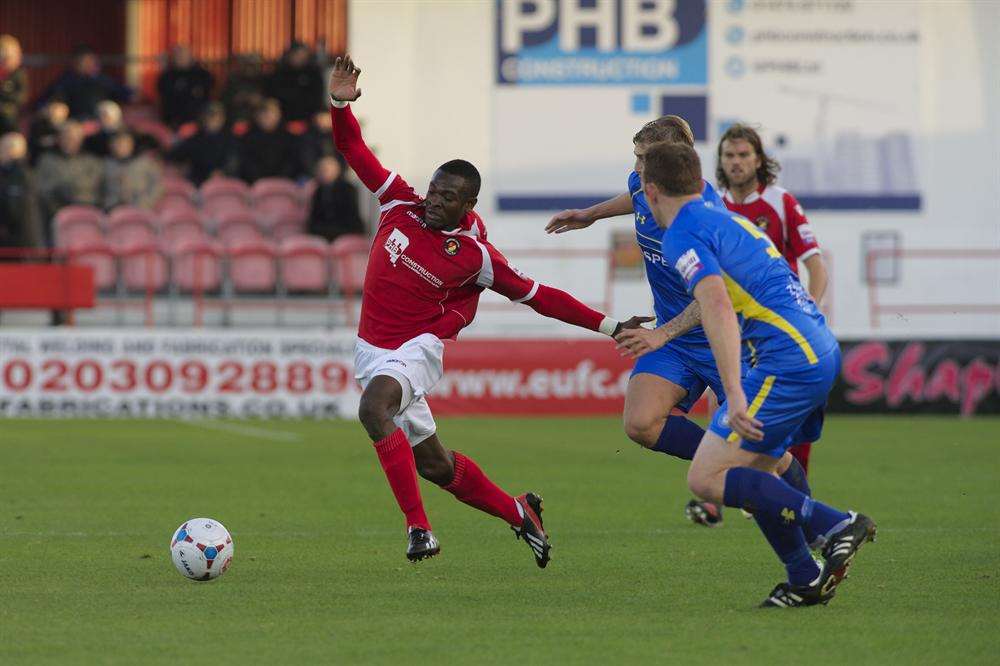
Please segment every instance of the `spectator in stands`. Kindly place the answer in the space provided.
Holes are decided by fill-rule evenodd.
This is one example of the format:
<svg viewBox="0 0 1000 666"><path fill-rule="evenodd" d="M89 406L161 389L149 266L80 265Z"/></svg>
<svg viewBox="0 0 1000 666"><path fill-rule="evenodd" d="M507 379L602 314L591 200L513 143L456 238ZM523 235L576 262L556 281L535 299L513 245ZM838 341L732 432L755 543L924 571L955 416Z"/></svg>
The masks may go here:
<svg viewBox="0 0 1000 666"><path fill-rule="evenodd" d="M227 130L224 107L219 102L212 102L203 111L197 132L173 147L167 155L167 160L187 165L187 177L198 186L213 175L221 175L235 177L239 175L239 140Z"/></svg>
<svg viewBox="0 0 1000 666"><path fill-rule="evenodd" d="M100 62L96 53L88 47L82 46L75 49L72 67L61 75L42 96L40 101L44 103L50 99L57 98L66 102L70 111L70 117L74 119L91 119L96 116L98 103L104 100L113 100L124 104L132 98L132 91L101 72Z"/></svg>
<svg viewBox="0 0 1000 666"><path fill-rule="evenodd" d="M98 158L81 151L84 138L83 127L77 122L70 120L63 124L59 137L59 151L45 154L39 159L36 177L46 245L52 246L52 218L61 207L72 204L84 204L98 206L102 204L101 188L103 172L101 162Z"/></svg>
<svg viewBox="0 0 1000 666"><path fill-rule="evenodd" d="M27 142L21 134L12 132L0 135L0 247L41 247L41 231L38 218L33 179L27 165Z"/></svg>
<svg viewBox="0 0 1000 666"><path fill-rule="evenodd" d="M344 178L341 164L334 156L320 158L316 167L317 186L312 198L308 226L308 233L333 241L340 236L350 234L366 234L366 229L359 212L357 188Z"/></svg>
<svg viewBox="0 0 1000 666"><path fill-rule="evenodd" d="M132 130L125 124L121 107L113 101L106 100L97 104L98 131L86 138L82 149L102 159L110 155L110 142L113 137L122 132L128 132L132 134L136 153L159 149L158 141L150 135Z"/></svg>
<svg viewBox="0 0 1000 666"><path fill-rule="evenodd" d="M162 194L162 173L159 163L148 153L136 155L133 135L127 131L122 131L111 137L109 145L110 153L104 164L104 174L102 187L105 209L110 210L120 205L129 205L152 209Z"/></svg>
<svg viewBox="0 0 1000 666"><path fill-rule="evenodd" d="M274 99L266 99L256 114L254 126L241 138L240 163L240 177L250 184L261 178L268 177L294 178L298 172L299 157L296 153L296 144L293 136L281 126L282 115L278 101Z"/></svg>
<svg viewBox="0 0 1000 666"><path fill-rule="evenodd" d="M310 119L315 112L325 108L325 89L321 71L308 47L300 42L293 42L278 64L268 85L271 96L279 100L285 121L302 121Z"/></svg>
<svg viewBox="0 0 1000 666"><path fill-rule="evenodd" d="M254 53L237 55L236 63L228 78L222 93L222 98L229 122L234 124L252 120L255 111L265 99L264 80L262 73L260 56Z"/></svg>
<svg viewBox="0 0 1000 666"><path fill-rule="evenodd" d="M127 131L123 118L121 108L116 102L105 100L98 103L96 111L99 124L99 130L84 140L83 150L101 158L107 157L110 153L110 141L112 137L123 131Z"/></svg>
<svg viewBox="0 0 1000 666"><path fill-rule="evenodd" d="M157 84L163 122L174 129L186 123L196 121L209 101L214 80L210 72L194 60L190 50L186 46L178 45L173 50L170 64L159 76Z"/></svg>
<svg viewBox="0 0 1000 666"><path fill-rule="evenodd" d="M38 160L44 153L57 151L59 133L61 128L68 118L69 112L68 106L63 101L53 100L48 102L32 120L29 131L29 146L30 158L32 166L36 165Z"/></svg>
<svg viewBox="0 0 1000 666"><path fill-rule="evenodd" d="M332 136L332 120L329 110L322 110L313 114L312 121L308 129L298 137L300 162L300 176L306 178L312 177L316 171L316 166L319 160L324 157L334 157L340 162L341 168L345 167L344 159L336 149Z"/></svg>
<svg viewBox="0 0 1000 666"><path fill-rule="evenodd" d="M22 52L19 41L11 35L0 35L0 134L19 131L19 115L27 97L27 73L21 65Z"/></svg>

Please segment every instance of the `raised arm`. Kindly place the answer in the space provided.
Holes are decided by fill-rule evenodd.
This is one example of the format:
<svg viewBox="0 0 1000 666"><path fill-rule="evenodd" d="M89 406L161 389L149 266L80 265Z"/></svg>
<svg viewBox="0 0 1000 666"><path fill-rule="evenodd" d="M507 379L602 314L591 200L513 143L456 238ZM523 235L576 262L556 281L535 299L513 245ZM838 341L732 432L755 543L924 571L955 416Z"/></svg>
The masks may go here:
<svg viewBox="0 0 1000 666"><path fill-rule="evenodd" d="M596 221L602 219L631 214L633 210L631 197L628 193L624 193L585 209L570 209L562 211L553 216L545 228L545 232L558 234L588 227Z"/></svg>
<svg viewBox="0 0 1000 666"><path fill-rule="evenodd" d="M348 56L336 58L330 77L329 91L333 104L331 111L333 125L332 132L336 147L359 178L370 191L380 195L380 189L389 183L390 171L385 169L364 141L359 123L352 113L349 103L359 98L362 92L356 85L361 71Z"/></svg>

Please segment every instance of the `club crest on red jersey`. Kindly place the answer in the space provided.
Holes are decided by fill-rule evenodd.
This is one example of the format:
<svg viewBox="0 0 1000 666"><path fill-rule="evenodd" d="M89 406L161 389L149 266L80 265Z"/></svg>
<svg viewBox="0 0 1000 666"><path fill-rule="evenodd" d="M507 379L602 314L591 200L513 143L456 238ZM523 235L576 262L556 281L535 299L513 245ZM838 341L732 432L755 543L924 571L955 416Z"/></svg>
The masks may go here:
<svg viewBox="0 0 1000 666"><path fill-rule="evenodd" d="M760 229L766 230L769 224L769 220L767 216L759 216L754 222L756 226Z"/></svg>
<svg viewBox="0 0 1000 666"><path fill-rule="evenodd" d="M444 241L444 249L446 253L450 256L455 256L460 251L461 245L459 240L455 238L449 238Z"/></svg>

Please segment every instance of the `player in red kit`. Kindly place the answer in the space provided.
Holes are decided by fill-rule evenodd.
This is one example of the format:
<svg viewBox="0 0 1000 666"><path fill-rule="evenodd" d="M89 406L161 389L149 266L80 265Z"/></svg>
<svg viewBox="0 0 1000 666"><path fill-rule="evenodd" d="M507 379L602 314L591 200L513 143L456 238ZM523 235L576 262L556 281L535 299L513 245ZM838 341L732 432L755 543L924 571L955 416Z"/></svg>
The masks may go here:
<svg viewBox="0 0 1000 666"><path fill-rule="evenodd" d="M791 193L774 184L780 167L776 161L765 153L760 136L756 130L746 124L735 124L726 130L719 142L716 179L724 202L728 209L749 219L765 232L787 261L793 273L798 274L798 262L802 260L808 275L808 290L815 303L820 303L828 284L828 276L818 243L801 206ZM823 414L821 409L803 424L798 443L788 449L807 472L812 443L821 435Z"/></svg>
<svg viewBox="0 0 1000 666"><path fill-rule="evenodd" d="M422 503L417 474L452 493L458 500L507 522L518 536L528 542L539 568L548 564L550 547L541 519L542 499L530 492L515 498L494 484L469 457L441 445L425 395L443 375L443 340L452 339L474 319L481 291L490 289L550 317L611 336L650 319L635 317L622 324L584 305L565 292L538 283L511 267L504 256L488 241L484 223L473 210L480 187L480 175L473 165L463 160L450 160L436 169L425 196L419 196L401 176L384 168L363 140L359 125L348 104L362 95L357 83L360 71L349 57L336 59L330 81L335 145L367 188L379 199L380 219L367 266L355 359L356 377L363 388L359 412L405 520L408 534L407 558L414 562L437 554L440 550Z"/></svg>

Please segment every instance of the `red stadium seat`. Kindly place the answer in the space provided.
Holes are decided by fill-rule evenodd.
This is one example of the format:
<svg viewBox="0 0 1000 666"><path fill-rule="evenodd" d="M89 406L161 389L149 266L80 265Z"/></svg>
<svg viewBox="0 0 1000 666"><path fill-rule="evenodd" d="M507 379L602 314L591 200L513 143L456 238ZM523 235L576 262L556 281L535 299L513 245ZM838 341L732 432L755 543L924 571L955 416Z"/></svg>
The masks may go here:
<svg viewBox="0 0 1000 666"><path fill-rule="evenodd" d="M117 282L117 274L115 258L111 247L102 240L83 241L69 246L67 250L67 256L70 263L80 265L89 266L94 269L94 282L96 290L105 292L113 290Z"/></svg>
<svg viewBox="0 0 1000 666"><path fill-rule="evenodd" d="M91 206L71 205L59 210L54 219L57 247L68 247L86 241L95 241L103 239L103 229L105 218L101 210Z"/></svg>
<svg viewBox="0 0 1000 666"><path fill-rule="evenodd" d="M236 179L224 177L213 177L203 183L200 189L200 194L202 202L202 211L211 219L215 219L223 212L231 210L241 210L249 208L249 188L244 182Z"/></svg>
<svg viewBox="0 0 1000 666"><path fill-rule="evenodd" d="M161 243L170 251L177 247L181 241L202 239L206 234L207 223L197 210L171 210L163 213L160 217L159 231Z"/></svg>
<svg viewBox="0 0 1000 666"><path fill-rule="evenodd" d="M222 282L222 248L218 243L204 238L182 240L173 251L173 262L172 281L181 292L218 291Z"/></svg>
<svg viewBox="0 0 1000 666"><path fill-rule="evenodd" d="M201 209L204 215L210 220L216 221L224 214L235 212L249 212L252 210L244 198L225 194L220 194L204 200Z"/></svg>
<svg viewBox="0 0 1000 666"><path fill-rule="evenodd" d="M272 243L261 238L255 238L236 241L228 250L230 280L235 293L253 293L274 292L277 283L276 248Z"/></svg>
<svg viewBox="0 0 1000 666"><path fill-rule="evenodd" d="M251 195L255 202L260 199L272 196L283 196L290 199L297 204L301 202L301 193L299 188L294 181L284 178L270 177L260 179L254 183L251 189Z"/></svg>
<svg viewBox="0 0 1000 666"><path fill-rule="evenodd" d="M299 234L304 231L308 217L308 213L303 207L292 204L288 199L271 199L269 208L265 206L255 207L261 227L264 232L279 239L294 234ZM284 230L279 236L277 231L280 227Z"/></svg>
<svg viewBox="0 0 1000 666"><path fill-rule="evenodd" d="M218 218L217 237L224 245L230 245L237 241L261 238L261 234L258 224L258 218L248 210L234 210L221 213Z"/></svg>
<svg viewBox="0 0 1000 666"><path fill-rule="evenodd" d="M241 180L234 178L219 176L215 176L202 183L200 190L200 195L204 198L224 194L233 194L241 196L245 199L249 197L249 187Z"/></svg>
<svg viewBox="0 0 1000 666"><path fill-rule="evenodd" d="M371 242L368 237L361 235L347 235L337 239L330 245L330 254L333 261L333 269L337 285L343 294L358 294L362 292L366 268Z"/></svg>
<svg viewBox="0 0 1000 666"><path fill-rule="evenodd" d="M126 244L119 247L117 251L124 286L127 291L159 292L165 289L168 283L169 273L167 260L162 251L154 242L144 242L140 241Z"/></svg>
<svg viewBox="0 0 1000 666"><path fill-rule="evenodd" d="M162 181L163 193L156 205L156 210L161 212L172 208L189 207L194 207L197 194L197 190L191 182L181 178L170 176L164 176Z"/></svg>
<svg viewBox="0 0 1000 666"><path fill-rule="evenodd" d="M281 259L280 268L281 281L288 292L325 293L329 290L329 247L324 238L305 235L295 235L281 241L279 249Z"/></svg>
<svg viewBox="0 0 1000 666"><path fill-rule="evenodd" d="M109 214L107 240L117 247L122 247L137 242L150 243L155 240L157 221L155 215L149 211L144 209L130 206L119 206Z"/></svg>

